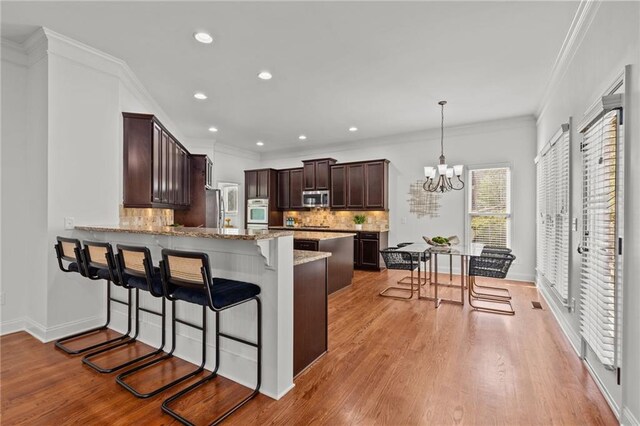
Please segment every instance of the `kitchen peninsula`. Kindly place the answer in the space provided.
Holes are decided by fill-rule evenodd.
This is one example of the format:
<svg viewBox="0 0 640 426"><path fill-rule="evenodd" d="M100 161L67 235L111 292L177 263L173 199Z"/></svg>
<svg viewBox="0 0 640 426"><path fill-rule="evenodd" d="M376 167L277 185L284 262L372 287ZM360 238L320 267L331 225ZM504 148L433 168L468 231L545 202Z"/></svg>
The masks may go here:
<svg viewBox="0 0 640 426"><path fill-rule="evenodd" d="M161 249L166 248L191 251L200 251L208 254L214 276L251 282L259 286L263 309L263 335L262 384L260 392L278 400L293 387L293 368L294 338L293 334L294 302L294 269L293 232L278 230L249 230L177 227L101 226L77 226L70 236L84 240L109 242L114 246L118 244L143 245L150 249L154 263L159 262ZM220 375L247 386L253 386L256 357L255 353L242 351L234 341L222 341ZM256 311L249 307L239 306L223 313L221 317L222 329L229 333L250 340L255 340ZM191 362L200 362L199 345L194 343L194 337L179 329L176 355ZM140 340L153 345L158 344L145 336L158 336L159 322L154 318L146 318L141 323ZM186 303L177 302L177 313L179 317L196 324L201 322L201 311ZM112 307L112 324L115 331L123 332L126 328L126 310ZM208 339L208 353L215 354L213 333ZM206 369L214 368L215 356L208 356ZM142 304L157 303L144 294L141 298ZM126 295L121 288L114 288L114 296Z"/></svg>

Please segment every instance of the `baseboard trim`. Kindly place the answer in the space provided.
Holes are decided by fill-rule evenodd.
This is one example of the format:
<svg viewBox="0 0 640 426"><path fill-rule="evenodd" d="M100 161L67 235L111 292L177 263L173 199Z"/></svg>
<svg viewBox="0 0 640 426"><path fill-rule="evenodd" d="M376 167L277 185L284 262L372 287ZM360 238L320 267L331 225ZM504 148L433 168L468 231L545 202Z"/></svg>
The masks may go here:
<svg viewBox="0 0 640 426"><path fill-rule="evenodd" d="M30 318L26 317L4 322L0 324L0 335L4 335L21 331L25 331L38 340L43 343L47 343L65 336L91 329L101 324L101 318L96 316L68 322L51 327L47 327Z"/></svg>
<svg viewBox="0 0 640 426"><path fill-rule="evenodd" d="M579 335L570 325L556 304L557 298L550 294L547 287L537 282L535 283L540 293L543 297L546 303L565 336L569 341L577 356L580 357L581 353L580 348L580 342L581 340Z"/></svg>
<svg viewBox="0 0 640 426"><path fill-rule="evenodd" d="M620 422L622 426L640 426L640 422L634 415L626 406L622 410L622 415L620 419Z"/></svg>
<svg viewBox="0 0 640 426"><path fill-rule="evenodd" d="M564 335L572 346L577 356L581 357L580 345L581 339L579 335L569 324L557 305L557 298L553 295L549 293L548 288L544 285L540 285L536 283L538 289L554 317ZM621 412L620 408L615 401L591 366L586 360L581 361L586 367L589 373L609 406L618 420L621 420Z"/></svg>
<svg viewBox="0 0 640 426"><path fill-rule="evenodd" d="M26 319L24 317L20 317L15 319L2 322L0 322L0 336L2 336L25 330L26 323Z"/></svg>

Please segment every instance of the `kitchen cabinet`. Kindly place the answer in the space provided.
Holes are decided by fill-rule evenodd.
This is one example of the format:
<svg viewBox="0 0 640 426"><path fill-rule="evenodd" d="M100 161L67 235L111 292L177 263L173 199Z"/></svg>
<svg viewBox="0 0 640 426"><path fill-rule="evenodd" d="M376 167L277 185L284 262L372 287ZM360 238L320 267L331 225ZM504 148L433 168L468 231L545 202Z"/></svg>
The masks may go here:
<svg viewBox="0 0 640 426"><path fill-rule="evenodd" d="M294 266L293 295L293 375L296 376L328 350L328 302L327 298L328 290L328 260L324 258Z"/></svg>
<svg viewBox="0 0 640 426"><path fill-rule="evenodd" d="M290 170L279 170L277 177L277 208L285 210L290 208Z"/></svg>
<svg viewBox="0 0 640 426"><path fill-rule="evenodd" d="M365 183L364 164L361 163L357 164L351 164L347 166L347 209L364 209L365 205L364 201Z"/></svg>
<svg viewBox="0 0 640 426"><path fill-rule="evenodd" d="M354 265L351 259L354 257L353 252L353 240L357 237L352 237L341 232L336 232L330 237L319 237L315 240L313 237L303 238L294 233L294 249L299 250L328 252L332 254L328 259L328 293L330 294L345 287L351 285L353 275Z"/></svg>
<svg viewBox="0 0 640 426"><path fill-rule="evenodd" d="M278 208L278 171L274 169L258 169L254 170L245 170L245 226L247 222L246 208L247 200L259 198L268 200L268 225L273 226L282 225L282 212Z"/></svg>
<svg viewBox="0 0 640 426"><path fill-rule="evenodd" d="M379 251L388 246L388 232L364 232L362 231L357 233L357 237L354 238L354 269L376 270L378 271L384 268L384 263L380 255Z"/></svg>
<svg viewBox="0 0 640 426"><path fill-rule="evenodd" d="M332 158L322 158L324 159L309 160L303 161L303 174L304 184L303 188L305 191L320 190L330 190L330 169L331 165L335 164L336 160Z"/></svg>
<svg viewBox="0 0 640 426"><path fill-rule="evenodd" d="M190 175L188 167L184 165L189 160L190 154L153 115L148 114L128 113L124 112L123 120L123 206L129 208L154 208L187 209L190 203L189 184Z"/></svg>
<svg viewBox="0 0 640 426"><path fill-rule="evenodd" d="M330 204L332 209L346 209L347 205L347 185L346 166L339 165L335 165L330 167L330 180L331 184L330 189Z"/></svg>
<svg viewBox="0 0 640 426"><path fill-rule="evenodd" d="M279 170L277 174L277 208L281 210L294 210L303 208L302 194L303 188L303 168L297 168L295 169L289 169Z"/></svg>
<svg viewBox="0 0 640 426"><path fill-rule="evenodd" d="M271 179L271 171L274 169L262 169L258 170L253 170L245 171L246 196L248 199L259 198L269 198L271 191L270 192ZM277 177L273 177L273 182L277 181Z"/></svg>
<svg viewBox="0 0 640 426"><path fill-rule="evenodd" d="M205 155L192 155L190 165L192 202L189 210L175 212L174 217L175 223L191 227L210 227L224 225L216 222L218 222L218 211L217 200L213 191L207 186L208 171L211 167L212 161Z"/></svg>
<svg viewBox="0 0 640 426"><path fill-rule="evenodd" d="M319 245L318 241L310 240L300 240L296 239L295 241L294 239L294 249L298 250L317 251L318 251L318 245Z"/></svg>
<svg viewBox="0 0 640 426"><path fill-rule="evenodd" d="M303 190L303 169L301 168L290 170L290 191L289 195L290 205L290 209L303 209L303 198L302 194Z"/></svg>
<svg viewBox="0 0 640 426"><path fill-rule="evenodd" d="M359 162L330 165L331 208L338 210L388 210L388 160L374 160L376 161Z"/></svg>

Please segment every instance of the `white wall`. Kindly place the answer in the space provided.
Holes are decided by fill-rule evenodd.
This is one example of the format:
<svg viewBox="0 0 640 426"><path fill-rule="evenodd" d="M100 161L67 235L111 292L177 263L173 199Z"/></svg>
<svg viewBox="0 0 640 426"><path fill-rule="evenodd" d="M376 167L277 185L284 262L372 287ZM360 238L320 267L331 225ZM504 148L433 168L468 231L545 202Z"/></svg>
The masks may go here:
<svg viewBox="0 0 640 426"><path fill-rule="evenodd" d="M390 245L404 241L421 241L422 235L457 235L463 238L465 231L465 203L466 191L454 191L441 196L439 218L420 218L409 212L409 185L417 180L423 181L423 166L436 165L440 154L440 129L429 131L369 140L327 148L303 150L292 152L264 153L262 167L286 168L302 166L301 160L331 156L341 162L378 159L384 158L390 160L389 197L390 233ZM533 281L535 263L535 200L532 196L535 190L535 169L533 161L536 143L536 131L534 117L518 117L445 129L445 153L448 164L463 164L467 166L506 164L512 167L512 205L513 211L511 244L517 258L508 276L513 279Z"/></svg>
<svg viewBox="0 0 640 426"><path fill-rule="evenodd" d="M2 241L0 290L6 303L0 307L1 311L0 324L4 333L23 327L23 317L26 309L25 300L26 291L23 275L27 269L27 242L24 237L24 231L30 224L26 216L26 194L23 185L16 185L16 182L25 182L28 177L27 160L27 56L20 46L15 46L3 40L1 64L2 117L1 122L1 179L2 217L0 233Z"/></svg>
<svg viewBox="0 0 640 426"><path fill-rule="evenodd" d="M615 373L604 369L590 351L587 355L587 361L591 365L613 406L622 412L621 422L633 425L630 415L640 420L640 368L637 361L640 357L640 319L637 308L640 304L640 289L635 282L640 273L640 236L638 232L638 212L640 208L638 184L640 180L640 154L637 139L640 134L638 121L640 102L638 92L639 74L638 70L640 49L640 4L636 2L602 2L598 7L590 11L589 18L594 20L575 32L584 39L566 52L566 64L558 73L558 78L551 87L551 94L544 103L537 124L539 149L547 142L560 125L572 117L575 125L572 130L572 209L579 222L578 229L582 229L580 212L582 207L581 188L581 157L578 146L581 139L577 127L584 114L614 81L627 64L634 64L633 76L626 89L633 92L631 98L632 104L625 113L627 124L626 142L630 155L626 158L627 172L625 183L625 202L627 211L625 215L625 256L624 311L623 326L624 340L622 373L623 385L617 386ZM579 347L579 303L576 311L570 312L559 303L556 298L548 293L545 285L539 285L574 346ZM579 300L580 288L579 276L580 258L576 251L581 237L580 232L573 232L571 239L571 267L573 280L570 284L570 296Z"/></svg>

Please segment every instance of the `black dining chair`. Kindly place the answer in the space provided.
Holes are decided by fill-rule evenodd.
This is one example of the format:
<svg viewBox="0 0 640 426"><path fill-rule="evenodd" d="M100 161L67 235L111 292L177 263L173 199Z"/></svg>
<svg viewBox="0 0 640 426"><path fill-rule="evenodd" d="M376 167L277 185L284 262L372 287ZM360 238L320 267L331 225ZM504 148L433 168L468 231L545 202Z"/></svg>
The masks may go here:
<svg viewBox="0 0 640 426"><path fill-rule="evenodd" d="M419 288L420 283L414 283L414 271L419 268L419 259L412 253L399 250L397 247L389 247L379 251L388 270L406 270L411 272L410 279L410 288L394 286L389 286L379 293L380 296L389 297L399 299L412 299L415 291ZM389 290L393 290L404 293L409 292L409 296L399 296L386 294Z"/></svg>
<svg viewBox="0 0 640 426"><path fill-rule="evenodd" d="M469 261L468 283L469 289L468 297L470 306L475 310L506 315L514 315L515 311L509 299L498 299L494 297L487 297L479 295L475 288L476 285L475 280L476 276L501 279L505 279L512 263L516 258L513 254L507 253L498 254L496 253L485 253L480 256L472 256ZM508 309L493 308L474 304L474 301L482 301L497 304L503 304L508 305Z"/></svg>

